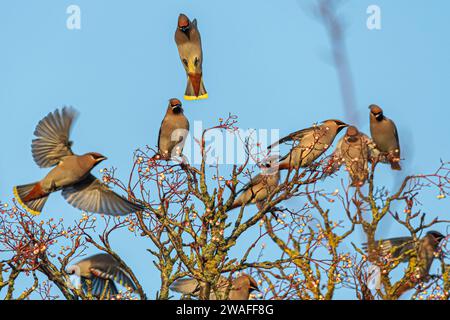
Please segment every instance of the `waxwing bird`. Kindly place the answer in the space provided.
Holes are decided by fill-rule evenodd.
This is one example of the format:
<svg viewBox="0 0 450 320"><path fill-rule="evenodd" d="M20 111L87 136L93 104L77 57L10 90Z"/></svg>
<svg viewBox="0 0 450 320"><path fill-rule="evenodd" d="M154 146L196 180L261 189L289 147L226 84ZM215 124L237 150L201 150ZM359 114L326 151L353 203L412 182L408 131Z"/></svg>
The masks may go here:
<svg viewBox="0 0 450 320"><path fill-rule="evenodd" d="M381 161L390 163L393 170L401 170L401 167L399 163L400 159L400 147L398 133L395 123L390 119L384 116L383 111L379 106L372 104L374 105L369 106L370 112L370 129L372 138L376 145L378 150L384 155L385 160L381 159Z"/></svg>
<svg viewBox="0 0 450 320"><path fill-rule="evenodd" d="M439 249L441 241L446 238L444 235L436 231L429 231L424 237L415 242L412 237L400 237L387 239L383 240L375 241L374 252L368 254L371 255L378 252L380 256L391 259L396 259L400 258L402 262L408 262L411 257L416 256L418 259L419 275L420 279L426 278L429 274L429 271L434 260L439 254ZM368 247L367 243L363 243L363 248L367 253Z"/></svg>
<svg viewBox="0 0 450 320"><path fill-rule="evenodd" d="M113 215L122 215L144 209L139 205L131 202L115 193L104 184L94 177L90 172L94 167L107 158L99 153L91 152L81 155L74 154L71 148L72 143L69 139L72 125L77 116L77 112L73 108L65 107L61 110L56 110L49 114L38 123L34 133L36 137L32 142L32 156L39 167L44 168L54 167L42 180L29 184L14 187L14 194L19 203L29 212L35 215L40 214L50 194L57 191L62 190L62 196L73 206L83 211Z"/></svg>
<svg viewBox="0 0 450 320"><path fill-rule="evenodd" d="M348 125L341 121L332 119L323 121L321 124L295 132L281 139L267 148L270 149L280 144L287 142L292 141L294 144L289 154L282 158L279 164L279 170L297 170L302 167L307 167L313 163L318 158L331 146L337 134Z"/></svg>
<svg viewBox="0 0 450 320"><path fill-rule="evenodd" d="M161 124L158 141L158 152L160 157L167 160L171 159L173 157L180 156L182 153L186 138L189 132L189 122L184 114L181 102L177 99L170 99L166 114Z"/></svg>
<svg viewBox="0 0 450 320"><path fill-rule="evenodd" d="M196 100L209 98L203 83L202 72L203 57L200 33L199 34L196 18L192 22L185 14L179 14L177 29L175 33L175 41L178 49L179 55L188 76L188 81L184 98L187 100Z"/></svg>
<svg viewBox="0 0 450 320"><path fill-rule="evenodd" d="M277 164L274 157L272 156L267 163L262 166L262 172L253 178L238 192L239 196L234 201L232 205L226 210L229 211L242 206L246 206L248 204L256 204L258 209L261 210L270 194L275 190L279 183L280 175Z"/></svg>
<svg viewBox="0 0 450 320"><path fill-rule="evenodd" d="M130 278L126 271L121 267L119 262L115 258L110 255L105 253L101 253L86 258L67 268L67 273L73 275L80 277L82 289L88 294L88 288L87 279L91 280L91 292L93 296L100 297L111 298L119 293L114 282L116 282L133 292L136 290L136 286Z"/></svg>
<svg viewBox="0 0 450 320"><path fill-rule="evenodd" d="M229 290L228 300L248 300L251 292L259 290L257 283L254 278L247 274L243 274L235 279L230 283L228 278L220 277L216 286L218 292L220 292L222 296L226 294L227 290ZM170 288L172 290L179 293L196 297L199 297L200 293L205 286L205 283L199 281L191 278L177 280ZM218 300L213 290L211 288L210 293L209 300Z"/></svg>
<svg viewBox="0 0 450 320"><path fill-rule="evenodd" d="M367 180L369 171L368 167L368 163L377 152L374 144L370 138L353 126L348 126L345 136L340 139L332 155L333 170L338 170L344 163L352 181L352 186L359 187L363 185Z"/></svg>

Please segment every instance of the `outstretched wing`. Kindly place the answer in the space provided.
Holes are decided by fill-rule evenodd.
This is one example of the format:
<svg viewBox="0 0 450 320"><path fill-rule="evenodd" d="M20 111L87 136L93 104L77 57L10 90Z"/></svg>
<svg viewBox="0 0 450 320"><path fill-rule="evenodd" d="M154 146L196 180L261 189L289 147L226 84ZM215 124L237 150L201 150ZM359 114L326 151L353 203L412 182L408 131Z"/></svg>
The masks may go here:
<svg viewBox="0 0 450 320"><path fill-rule="evenodd" d="M54 166L59 163L62 158L66 156L73 155L71 148L72 143L69 139L72 125L77 116L77 112L72 107L65 107L61 110L56 110L52 113L50 113L37 124L34 134L37 138L32 141L32 154L34 159L38 166L42 168Z"/></svg>
<svg viewBox="0 0 450 320"><path fill-rule="evenodd" d="M119 264L112 256L105 254L99 255L99 259L93 258L90 270L93 275L101 279L114 281L126 288L135 291L136 287L134 283L131 279L127 272L121 268ZM104 259L106 255L107 259Z"/></svg>
<svg viewBox="0 0 450 320"><path fill-rule="evenodd" d="M63 197L73 206L81 210L94 213L103 213L109 215L125 215L134 212L143 210L143 207L135 203L133 203L121 196L117 194L104 184L97 179L93 175L89 175L86 179L74 185L64 188L62 192Z"/></svg>
<svg viewBox="0 0 450 320"><path fill-rule="evenodd" d="M407 252L414 249L414 242L412 237L395 237L397 238L392 238L384 240L375 241L375 246L379 249L382 256L386 256L390 254L393 258L397 258L401 256ZM366 242L363 246L363 249L367 252L368 248ZM407 260L409 258L405 255L403 260Z"/></svg>
<svg viewBox="0 0 450 320"><path fill-rule="evenodd" d="M89 280L91 280L91 293L94 297L101 298L110 299L115 296L119 293L113 281L108 279L106 280L102 278L93 277ZM81 278L81 283L83 291L87 293L89 292L89 287L87 283L87 278Z"/></svg>

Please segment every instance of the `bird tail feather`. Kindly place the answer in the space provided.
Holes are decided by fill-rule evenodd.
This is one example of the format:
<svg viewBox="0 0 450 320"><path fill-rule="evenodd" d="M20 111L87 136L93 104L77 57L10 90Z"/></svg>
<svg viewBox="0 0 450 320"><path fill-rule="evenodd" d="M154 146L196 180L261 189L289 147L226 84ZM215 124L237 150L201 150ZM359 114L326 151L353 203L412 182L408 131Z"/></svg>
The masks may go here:
<svg viewBox="0 0 450 320"><path fill-rule="evenodd" d="M201 74L189 74L187 82L187 87L186 87L184 99L187 100L197 100L206 99L208 98L208 94L204 86L203 80Z"/></svg>
<svg viewBox="0 0 450 320"><path fill-rule="evenodd" d="M34 215L39 215L41 212L47 200L48 200L49 194L42 190L42 188L39 182L35 182L27 185L15 186L13 190L15 196L20 205L30 213Z"/></svg>
<svg viewBox="0 0 450 320"><path fill-rule="evenodd" d="M392 161L391 164L391 168L392 170L396 170L400 171L401 170L401 166L400 166L399 162L396 161Z"/></svg>

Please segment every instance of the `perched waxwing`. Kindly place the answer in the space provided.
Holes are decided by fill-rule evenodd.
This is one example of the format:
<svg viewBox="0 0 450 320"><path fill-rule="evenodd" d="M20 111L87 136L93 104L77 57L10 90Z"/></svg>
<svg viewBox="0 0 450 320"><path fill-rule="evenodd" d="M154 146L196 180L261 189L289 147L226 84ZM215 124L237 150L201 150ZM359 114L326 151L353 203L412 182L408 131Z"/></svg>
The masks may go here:
<svg viewBox="0 0 450 320"><path fill-rule="evenodd" d="M378 151L377 151L373 142L368 136L360 132L355 126L349 126L344 137L342 137L338 143L332 155L333 170L338 170L344 163L352 181L352 186L359 187L363 185L367 180L369 171L368 167L368 163Z"/></svg>
<svg viewBox="0 0 450 320"><path fill-rule="evenodd" d="M14 194L19 203L29 212L35 215L40 214L50 194L56 191L62 190L62 196L73 206L83 211L113 215L122 215L141 210L141 206L131 202L115 193L93 176L90 172L94 167L107 158L99 153L91 152L81 155L73 154L71 147L73 142L69 140L71 127L78 113L72 108L65 107L61 110L56 110L48 115L39 122L34 133L37 138L32 141L32 155L38 166L42 168L54 167L42 180L29 184L14 187Z"/></svg>
<svg viewBox="0 0 450 320"><path fill-rule="evenodd" d="M331 146L337 134L348 125L341 121L332 119L323 121L321 124L295 132L281 139L267 148L270 149L279 144L292 141L293 142L293 146L289 154L282 158L279 164L279 170L297 170L302 167L307 167L313 163L318 158Z"/></svg>
<svg viewBox="0 0 450 320"><path fill-rule="evenodd" d="M261 173L253 178L238 192L239 196L234 201L232 205L227 210L227 211L250 204L256 204L258 209L261 210L270 194L274 191L279 184L280 174L276 160L277 157L273 156L268 159L268 161L262 165Z"/></svg>
<svg viewBox="0 0 450 320"><path fill-rule="evenodd" d="M186 138L189 132L189 123L183 112L182 104L179 100L174 98L175 99L170 99L166 114L161 124L158 141L158 153L161 158L168 160L174 157L180 156L182 153Z"/></svg>
<svg viewBox="0 0 450 320"><path fill-rule="evenodd" d="M67 267L67 273L69 274L78 276L81 281L81 287L85 293L89 293L87 280L91 280L91 292L93 296L98 297L111 298L119 293L114 282L116 282L123 286L129 290L134 292L136 289L135 285L125 270L121 267L119 262L109 254L101 253L89 257L80 261L74 265Z"/></svg>
<svg viewBox="0 0 450 320"><path fill-rule="evenodd" d="M381 154L384 158L380 158L380 161L390 163L393 170L401 170L400 161L400 147L398 133L395 123L390 119L384 116L383 111L378 105L370 105L370 129L372 138Z"/></svg>
<svg viewBox="0 0 450 320"><path fill-rule="evenodd" d="M179 55L187 74L188 80L184 98L187 100L191 100L206 99L208 96L203 83L202 72L202 68L203 58L201 40L200 34L198 30L196 18L192 22L185 14L180 14L178 20L177 28L175 34L175 41L178 49Z"/></svg>
<svg viewBox="0 0 450 320"><path fill-rule="evenodd" d="M246 274L244 274L234 279L230 285L229 279L221 276L216 286L217 291L221 293L222 296L226 294L227 290L229 290L228 300L248 300L251 292L259 290L257 283L254 278ZM177 280L170 288L174 291L182 294L197 297L205 286L205 284L195 279L189 278ZM213 290L211 288L210 293L209 300L218 300Z"/></svg>
<svg viewBox="0 0 450 320"><path fill-rule="evenodd" d="M410 258L414 256L418 258L419 276L420 279L426 278L429 274L429 271L434 260L439 254L439 247L442 240L446 237L438 231L429 231L424 237L415 242L412 237L399 237L376 241L374 245L374 252L369 252L369 256L377 255L392 260L400 258L402 262L408 262ZM367 253L368 247L367 243L363 243L363 248Z"/></svg>

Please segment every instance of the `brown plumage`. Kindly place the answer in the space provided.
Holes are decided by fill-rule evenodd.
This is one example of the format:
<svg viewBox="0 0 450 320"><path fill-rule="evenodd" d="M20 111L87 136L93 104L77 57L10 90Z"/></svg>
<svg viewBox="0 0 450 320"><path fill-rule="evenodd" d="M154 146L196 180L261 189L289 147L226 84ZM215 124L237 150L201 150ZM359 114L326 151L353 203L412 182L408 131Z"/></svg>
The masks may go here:
<svg viewBox="0 0 450 320"><path fill-rule="evenodd" d="M188 77L188 81L184 98L188 100L206 99L208 95L203 83L203 73L202 69L203 57L202 47L200 34L198 30L196 18L192 22L185 14L180 14L178 19L177 28L175 32L175 40L182 63Z"/></svg>
<svg viewBox="0 0 450 320"><path fill-rule="evenodd" d="M269 145L269 150L277 145L288 142L293 142L293 146L289 154L282 158L279 164L279 170L297 170L300 168L309 166L327 150L332 144L337 134L348 125L338 120L331 119L323 121L321 124L292 133L270 146Z"/></svg>
<svg viewBox="0 0 450 320"><path fill-rule="evenodd" d="M215 289L223 296L229 290L228 300L248 300L251 292L254 291L259 291L257 283L250 275L244 274L234 279L231 284L228 279L224 277L220 277ZM199 297L200 293L205 288L206 284L195 279L189 278L177 280L171 287L171 290L186 295L190 295L195 297ZM217 300L216 295L211 287L209 300Z"/></svg>
<svg viewBox="0 0 450 320"><path fill-rule="evenodd" d="M352 181L351 185L357 187L362 186L367 180L369 171L368 164L374 155L378 152L375 148L375 146L371 139L366 135L362 133L354 126L349 126L344 137L342 137L336 146L335 150L332 155L332 171L336 171L344 164L350 176Z"/></svg>
<svg viewBox="0 0 450 320"><path fill-rule="evenodd" d="M369 106L370 110L370 129L372 138L380 152L381 152L380 161L390 163L393 170L401 170L400 161L400 147L398 133L395 123L390 119L384 116L383 110L377 105L373 105Z"/></svg>
<svg viewBox="0 0 450 320"><path fill-rule="evenodd" d="M114 215L122 215L143 209L140 205L131 202L115 193L89 173L92 169L107 158L99 153L92 152L81 155L75 155L71 148L72 143L69 139L71 127L77 115L76 111L72 108L65 107L50 114L40 121L34 133L37 138L32 141L32 152L34 160L40 168L54 167L42 180L29 184L14 187L14 194L19 203L29 212L36 215L40 214L50 194L57 191L62 190L63 197L73 206L84 211Z"/></svg>
<svg viewBox="0 0 450 320"><path fill-rule="evenodd" d="M166 114L161 124L158 140L158 154L163 159L168 160L182 155L182 153L186 138L189 133L189 120L184 116L182 105L179 100L174 98L175 99L170 99Z"/></svg>
<svg viewBox="0 0 450 320"><path fill-rule="evenodd" d="M128 289L128 290L135 291L136 287L127 272L121 267L119 262L115 258L110 255L105 253L100 253L86 258L67 268L67 273L76 275L80 277L82 288L88 294L88 288L87 279L91 280L91 291L92 295L98 298L102 297L109 298L119 294L114 282L116 282Z"/></svg>
<svg viewBox="0 0 450 320"><path fill-rule="evenodd" d="M262 166L262 172L256 176L239 191L240 195L236 198L231 206L226 210L229 211L250 204L256 204L258 209L261 210L266 202L271 193L275 190L279 183L280 173L278 169L277 164L274 160L274 156L270 161Z"/></svg>

